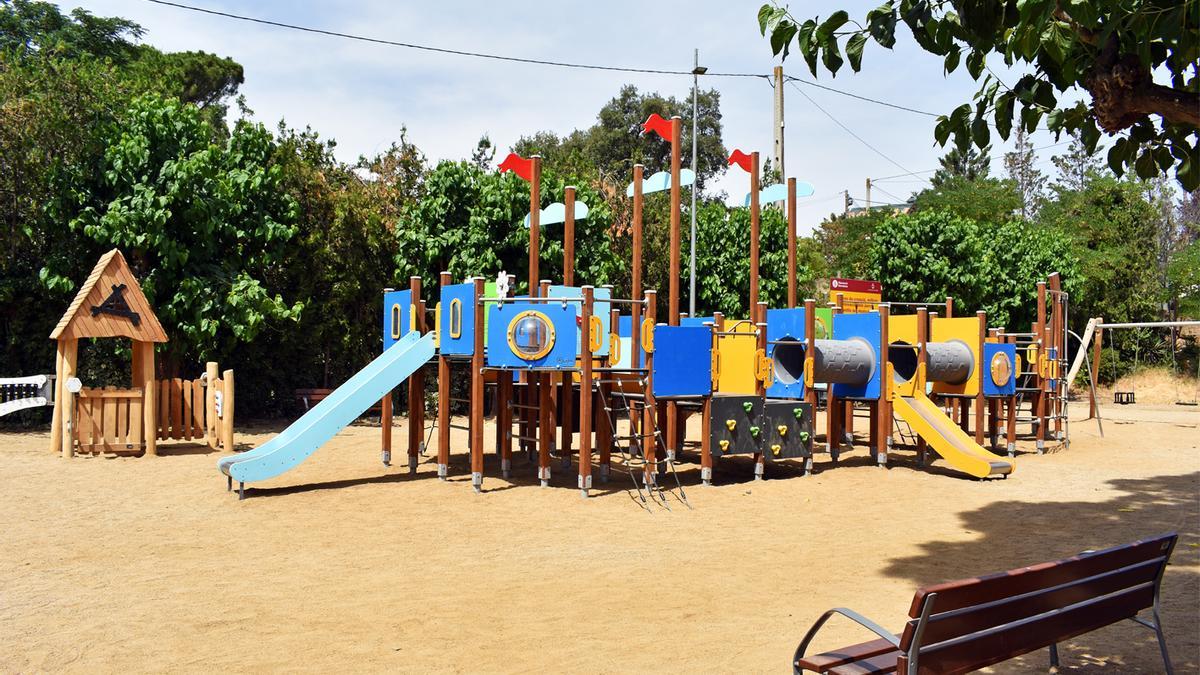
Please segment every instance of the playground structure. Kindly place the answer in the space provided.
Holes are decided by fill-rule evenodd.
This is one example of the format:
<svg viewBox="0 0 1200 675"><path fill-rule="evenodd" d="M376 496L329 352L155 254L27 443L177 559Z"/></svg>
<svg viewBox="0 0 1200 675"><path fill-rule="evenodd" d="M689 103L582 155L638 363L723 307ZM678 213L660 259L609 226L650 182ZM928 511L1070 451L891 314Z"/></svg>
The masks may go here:
<svg viewBox="0 0 1200 675"><path fill-rule="evenodd" d="M51 393L54 407L51 434L51 450L71 458L75 453L133 455L156 455L158 440L202 440L213 449L233 450L234 372L227 369L219 379L217 363L209 363L203 377L192 380L155 378L154 345L168 341L165 333L119 249L113 249L101 257L51 334L57 342L56 372ZM131 387L84 388L77 375L78 349L81 338L129 338L132 342Z"/></svg>
<svg viewBox="0 0 1200 675"><path fill-rule="evenodd" d="M957 471L974 478L1005 477L1014 470L1018 422L1027 422L1041 452L1047 434L1065 442L1065 383L1059 373L1065 359L1067 298L1054 275L1038 286L1038 319L1029 333L1010 333L989 325L985 313L955 317L953 303L881 302L877 283L865 297L837 291L828 307L796 297L796 199L813 188L795 180L759 189L759 154L736 151L729 158L750 176L749 318L691 317L679 313L680 191L695 179L679 165L679 118L650 117L643 128L672 143L671 170L645 178L643 165L635 165L627 193L632 199L631 298L615 298L609 286L575 285L573 232L588 211L568 186L563 203L541 207L541 158L509 155L499 169L516 173L530 184L528 276L525 295L512 294L517 279L502 272L491 284L479 275L457 283L443 271L431 325L420 278L412 277L407 290L384 290L382 354L271 441L251 451L219 460L229 488L272 478L295 466L377 401L382 407L381 461L392 463L393 388L407 381L409 410L407 466L414 473L426 448L424 397L425 365L437 362L437 476L448 479L451 453L450 429L466 430L472 486L480 493L485 471L484 402L491 389L497 429L492 443L501 477L512 478L514 450L527 456L542 487L551 484L555 461L565 470L577 467L576 485L584 497L593 489L593 469L603 483L616 466L628 473L643 503L655 498L666 505L665 484L671 475L684 503L687 499L674 467L682 452L698 452L702 484L712 484L715 462L737 454L752 458L755 479L765 478L770 462L797 460L805 473L812 471L815 452L826 451L834 462L854 447L856 411L866 410L869 420L868 447L875 463L884 467L905 440L923 467L937 456ZM770 309L759 298L760 204L785 200L789 226L787 307ZM653 191L670 191L670 266L665 323L658 323L658 293L642 287L643 197ZM563 224L563 278L560 286L538 276L542 227ZM457 376L468 379L467 396L454 399L451 384ZM451 405L467 406L466 426L452 424ZM686 420L700 415L700 437L687 439ZM823 444L818 444L817 414L824 409ZM1022 418L1017 411L1028 400L1031 412Z"/></svg>

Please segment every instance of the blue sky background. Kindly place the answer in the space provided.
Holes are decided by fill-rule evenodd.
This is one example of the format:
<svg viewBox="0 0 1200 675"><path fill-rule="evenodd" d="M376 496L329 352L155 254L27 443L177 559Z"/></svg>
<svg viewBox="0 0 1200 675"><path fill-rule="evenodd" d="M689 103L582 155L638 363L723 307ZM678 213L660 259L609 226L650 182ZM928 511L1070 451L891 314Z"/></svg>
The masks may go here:
<svg viewBox="0 0 1200 675"><path fill-rule="evenodd" d="M518 136L547 128L561 134L593 124L599 108L625 84L690 99L691 77L576 70L438 54L299 32L199 14L138 0L92 0L62 5L132 19L147 29L145 41L165 51L202 50L232 57L244 65L246 80L241 90L259 120L272 127L282 118L294 128L308 126L338 141L338 156L347 162L382 150L399 137L401 126L430 160L466 158L484 132L497 144L499 161ZM185 4L329 30L441 47L549 60L691 71L694 47L710 71L770 73L776 62L756 24L758 1L699 0L687 3L616 0L604 3L540 2L391 2L380 0L349 2L184 0ZM841 191L847 189L861 206L867 179L932 169L944 151L933 142L934 119L799 85L815 102L892 161L865 147L790 86L785 88L786 172L815 186L815 195L800 201L799 230L806 234L831 212L841 209ZM820 73L821 84L939 114L969 100L977 87L963 68L944 76L940 58L919 50L905 26L897 28L897 47L890 52L869 42L860 74L845 66L835 79ZM721 91L725 145L770 156L772 146L772 86L765 79L706 77L700 86ZM924 185L931 172L877 183L872 202L900 201ZM791 3L794 16L823 16L840 7L859 19L877 2ZM735 167L713 185L739 204L747 189L745 174ZM787 73L812 80L802 59L795 55L784 64ZM1053 175L1052 154L1064 151L1062 145L1039 151L1039 168ZM1010 144L994 145L993 172L1002 173L1001 156ZM1034 146L1054 145L1053 136L1040 131L1033 136ZM1011 83L1017 75L997 69Z"/></svg>

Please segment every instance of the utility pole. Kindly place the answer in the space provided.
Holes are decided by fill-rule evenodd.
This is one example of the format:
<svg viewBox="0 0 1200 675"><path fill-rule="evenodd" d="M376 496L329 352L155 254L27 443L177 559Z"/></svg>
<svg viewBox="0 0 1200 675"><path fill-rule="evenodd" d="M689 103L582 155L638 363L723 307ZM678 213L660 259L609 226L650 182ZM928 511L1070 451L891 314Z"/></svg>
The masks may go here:
<svg viewBox="0 0 1200 675"><path fill-rule="evenodd" d="M782 66L775 66L774 71L774 158L775 167L779 174L781 181L786 180L784 161L784 75Z"/></svg>
<svg viewBox="0 0 1200 675"><path fill-rule="evenodd" d="M869 215L871 208L871 189L872 183L870 178L866 178L865 186L866 190L865 200L866 202L865 206L866 212Z"/></svg>
<svg viewBox="0 0 1200 675"><path fill-rule="evenodd" d="M696 232L697 228L696 197L697 186L694 181L690 190L690 267L689 290L689 317L696 317ZM698 47L694 52L694 69L692 132L692 154L691 169L695 176L698 172L698 77L706 72L706 67L699 66Z"/></svg>
<svg viewBox="0 0 1200 675"><path fill-rule="evenodd" d="M848 217L851 204L851 200L848 190L844 190L844 217Z"/></svg>

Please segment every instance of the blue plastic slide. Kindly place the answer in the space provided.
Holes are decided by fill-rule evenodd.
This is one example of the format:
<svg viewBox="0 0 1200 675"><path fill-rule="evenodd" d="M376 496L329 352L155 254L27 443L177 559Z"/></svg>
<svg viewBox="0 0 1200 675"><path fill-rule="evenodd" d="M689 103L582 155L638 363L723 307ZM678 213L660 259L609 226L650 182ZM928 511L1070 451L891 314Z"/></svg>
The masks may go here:
<svg viewBox="0 0 1200 675"><path fill-rule="evenodd" d="M223 474L240 483L263 481L279 475L297 466L346 426L429 361L435 353L433 332L421 337L412 331L392 346L270 441L247 452L221 458L217 466Z"/></svg>

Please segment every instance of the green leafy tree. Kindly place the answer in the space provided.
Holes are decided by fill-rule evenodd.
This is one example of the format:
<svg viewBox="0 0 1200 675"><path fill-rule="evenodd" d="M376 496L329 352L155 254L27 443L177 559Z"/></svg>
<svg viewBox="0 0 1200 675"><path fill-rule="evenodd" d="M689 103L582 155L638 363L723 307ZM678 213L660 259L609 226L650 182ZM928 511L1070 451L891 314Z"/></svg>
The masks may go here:
<svg viewBox="0 0 1200 675"><path fill-rule="evenodd" d="M275 145L269 132L259 125L240 123L226 142L216 146L198 108L149 95L135 98L125 116L128 123L111 126L105 139L106 150L99 166L73 166L68 194L55 208L58 213L73 214L68 230L93 250L89 260L110 247L122 248L170 336L165 368L176 369L184 354L201 360L229 353L235 345L251 341L272 322L296 319L302 306L289 304L261 283L266 270L283 262L286 244L295 232L296 204L280 187L280 169L270 164ZM72 274L78 267L77 258L52 253L41 275L48 288L68 293L77 281Z"/></svg>
<svg viewBox="0 0 1200 675"><path fill-rule="evenodd" d="M135 42L145 31L137 24L127 19L98 17L81 8L74 9L69 16L61 13L56 5L48 2L24 0L0 0L0 51L19 59L32 56L74 58L89 56L124 63L136 58L139 49Z"/></svg>
<svg viewBox="0 0 1200 675"><path fill-rule="evenodd" d="M879 225L892 217L893 213L883 210L873 210L871 212L849 217L834 215L822 222L814 234L815 241L819 246L827 268L832 276L851 278L869 278L874 272L871 255L872 243L875 232Z"/></svg>
<svg viewBox="0 0 1200 675"><path fill-rule="evenodd" d="M631 168L634 163L645 163L647 174L670 168L670 144L654 134L641 134L642 124L653 112L669 119L676 114L682 117L681 140L685 166L690 166L692 107L690 99L682 100L653 93L640 93L634 85L627 85L598 112L597 123L585 130L579 130L560 138L552 132L539 132L529 137L522 137L512 149L523 156L541 154L547 166L578 176L586 176L596 169L607 184L623 188L631 179ZM719 91L702 89L698 94L698 143L697 184L702 189L706 181L725 170L728 156L721 137L722 128Z"/></svg>
<svg viewBox="0 0 1200 675"><path fill-rule="evenodd" d="M911 212L935 211L952 214L982 223L997 224L1011 220L1022 207L1021 196L1014 181L988 178L975 180L958 177L948 180L940 186L922 191L915 196Z"/></svg>
<svg viewBox="0 0 1200 675"><path fill-rule="evenodd" d="M959 150L991 144L991 121L1001 137L1007 139L1015 123L1032 133L1042 122L1053 133L1077 132L1089 151L1095 149L1102 131L1112 136L1128 130L1109 150L1108 163L1116 173L1132 167L1142 179L1174 167L1176 179L1189 191L1200 185L1200 154L1197 129L1200 125L1200 81L1194 67L1200 56L1200 16L1193 2L1151 2L1028 0L1013 2L926 0L888 0L854 23L844 9L802 21L777 4L764 4L757 15L762 33L769 34L772 51L785 57L795 45L815 77L819 62L834 76L846 61L858 72L868 40L892 50L898 24L904 23L921 49L942 57L945 72L954 72L962 62L979 87L972 103L965 103L939 119L933 134L941 145L953 137ZM987 67L989 58L1029 71L1009 86ZM1072 103L1066 94L1080 88L1091 100ZM1158 72L1166 76L1168 84L1154 81Z"/></svg>
<svg viewBox="0 0 1200 675"><path fill-rule="evenodd" d="M1102 174L1103 165L1096 152L1088 149L1086 145L1077 134L1073 134L1066 151L1061 154L1053 156L1051 160L1059 173L1055 184L1065 190L1081 191L1085 189L1090 181Z"/></svg>

